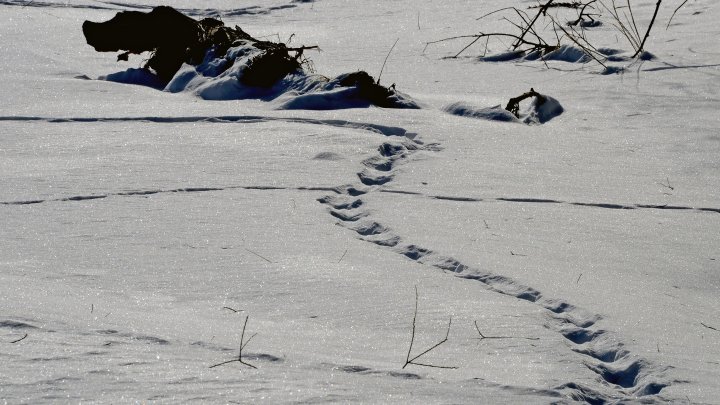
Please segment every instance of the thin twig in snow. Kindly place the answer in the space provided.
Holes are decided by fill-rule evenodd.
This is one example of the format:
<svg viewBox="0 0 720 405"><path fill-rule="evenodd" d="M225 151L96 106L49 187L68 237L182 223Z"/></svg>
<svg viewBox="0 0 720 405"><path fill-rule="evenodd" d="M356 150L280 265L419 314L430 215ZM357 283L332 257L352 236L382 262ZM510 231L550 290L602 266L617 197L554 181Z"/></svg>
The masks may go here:
<svg viewBox="0 0 720 405"><path fill-rule="evenodd" d="M266 261L269 263L273 263L273 262L257 253L249 249L245 248L245 250Z"/></svg>
<svg viewBox="0 0 720 405"><path fill-rule="evenodd" d="M11 344L17 343L23 340L28 337L28 336L27 332L22 338L9 342Z"/></svg>
<svg viewBox="0 0 720 405"><path fill-rule="evenodd" d="M340 263L344 258L348 251L348 249L346 248L340 259L339 258L338 263Z"/></svg>
<svg viewBox="0 0 720 405"><path fill-rule="evenodd" d="M417 359L448 341L452 320L450 316L448 327L445 338L431 347L419 354L411 358L411 354L414 343L415 335L418 304L418 295L417 286L415 286L415 308L412 325L411 342L407 354L405 363L402 368L404 369L410 364L419 366L446 369L457 369L457 367L447 366L440 366L429 364L416 362Z"/></svg>
<svg viewBox="0 0 720 405"><path fill-rule="evenodd" d="M534 337L526 337L504 336L486 336L481 332L477 323L477 321L474 321L474 324L477 331L480 336L481 337L476 339L480 340L489 339L515 339L536 340L540 340L540 338Z"/></svg>
<svg viewBox="0 0 720 405"><path fill-rule="evenodd" d="M662 0L658 0L651 20L647 30L643 39L639 47L636 51L632 58L634 58L640 54L644 49L644 45L646 41L649 36L651 30L658 13Z"/></svg>
<svg viewBox="0 0 720 405"><path fill-rule="evenodd" d="M700 322L700 324L706 328L716 331L720 332L720 330L716 329L717 328L704 324L706 323Z"/></svg>
<svg viewBox="0 0 720 405"><path fill-rule="evenodd" d="M209 368L213 368L236 361L242 364L250 367L257 370L257 367L244 361L242 358L242 352L245 347L257 334L253 334L246 342L244 339L245 332L249 317L247 316L244 323L241 335L241 342L239 350L239 353L237 358L210 366Z"/></svg>
<svg viewBox="0 0 720 405"><path fill-rule="evenodd" d="M666 27L666 31L668 29L676 13L686 4L688 0L685 0L676 8L671 16Z"/></svg>
<svg viewBox="0 0 720 405"><path fill-rule="evenodd" d="M400 38L397 38L395 42L391 48L390 49L384 61L377 79L376 84L380 85L380 79L384 70L384 68L389 57L394 48L398 42Z"/></svg>

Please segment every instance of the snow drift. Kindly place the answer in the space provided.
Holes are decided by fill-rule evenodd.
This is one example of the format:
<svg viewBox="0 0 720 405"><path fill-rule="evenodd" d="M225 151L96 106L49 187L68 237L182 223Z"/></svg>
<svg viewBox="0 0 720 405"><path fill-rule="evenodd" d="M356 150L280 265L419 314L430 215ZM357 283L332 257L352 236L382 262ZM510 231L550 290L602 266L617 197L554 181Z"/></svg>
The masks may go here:
<svg viewBox="0 0 720 405"><path fill-rule="evenodd" d="M459 102L453 103L444 107L443 111L453 115L491 121L510 122L519 122L527 124L542 124L547 122L563 113L564 109L557 99L546 95L542 95L543 102L540 98L533 98L525 108L519 110L517 117L512 113L500 105L489 107L479 107L463 102Z"/></svg>
<svg viewBox="0 0 720 405"><path fill-rule="evenodd" d="M124 83L139 84L174 92L190 91L204 99L215 100L248 99L277 100L277 109L330 109L375 106L390 108L418 108L417 104L391 87L383 87L365 71L344 74L332 79L319 75L306 73L304 67L307 63L303 52L318 46L289 47L285 44L255 39L238 27L227 27L219 20L208 18L197 21L170 7L160 6L147 13L132 11L119 12L111 20L99 23L88 21L83 22L83 32L88 43L100 52L126 51L118 56L118 60L127 60L129 54L153 52L142 70L133 69L101 77L102 79Z"/></svg>

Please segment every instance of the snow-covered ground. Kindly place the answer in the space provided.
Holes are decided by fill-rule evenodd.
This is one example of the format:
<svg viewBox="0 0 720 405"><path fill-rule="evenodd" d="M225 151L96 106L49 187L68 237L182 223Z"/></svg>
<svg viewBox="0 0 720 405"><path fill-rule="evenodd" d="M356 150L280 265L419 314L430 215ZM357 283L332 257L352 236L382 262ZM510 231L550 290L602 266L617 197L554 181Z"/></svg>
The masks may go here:
<svg viewBox="0 0 720 405"><path fill-rule="evenodd" d="M681 1L664 4L646 47L654 60L611 62L625 72L606 75L597 63L570 63L568 58L495 62L479 59L483 44L451 59L467 42L445 42L425 48L425 42L506 27L500 16L475 19L498 8L537 4L529 1L348 1L232 0L155 2L48 1L0 0L0 373L0 400L9 403L247 402L558 403L584 402L720 403L720 46L720 8L712 0L689 0L666 29L667 20ZM330 77L360 69L376 76L396 39L381 78L415 101L421 109L348 108L324 110L288 109L295 92L276 99L207 99L194 90L172 92L96 79L142 66L144 55L122 62L87 45L80 28L84 20L105 21L121 10L146 10L161 3L171 5L195 17L216 16L256 36L321 47L322 53L307 51L317 73ZM563 106L548 113L548 122L528 125L509 119L497 106L533 87ZM629 52L629 45L608 25L590 31L600 46ZM417 301L413 356L438 343L449 333L447 341L416 361L440 367L406 365ZM656 1L632 4L640 26L646 26ZM243 351L243 361L210 367L237 357L241 341L253 336ZM508 49L495 43L488 52L498 54ZM341 99L325 96L325 109Z"/></svg>

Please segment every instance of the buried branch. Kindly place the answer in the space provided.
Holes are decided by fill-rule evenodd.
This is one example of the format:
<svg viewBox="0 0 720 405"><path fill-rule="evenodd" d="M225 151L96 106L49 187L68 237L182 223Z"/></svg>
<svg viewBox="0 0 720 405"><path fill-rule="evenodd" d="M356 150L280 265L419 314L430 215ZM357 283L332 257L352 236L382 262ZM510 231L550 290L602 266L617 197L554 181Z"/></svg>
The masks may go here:
<svg viewBox="0 0 720 405"><path fill-rule="evenodd" d="M533 15L516 7L506 7L488 13L477 19L478 20L497 13L504 12L512 13L520 19L514 21L507 17L501 18L512 26L511 31L519 30L515 33L507 32L480 33L473 35L456 36L426 43L426 47L436 43L470 37L471 41L451 58L455 58L482 39L497 39L500 43L504 39L512 39L512 44L506 47L510 51L519 53L540 52L541 57L549 52L559 49L562 43L578 47L589 57L609 71L605 63L607 58L585 35L584 28L597 26L604 22L608 22L627 39L633 50L631 59L648 57L643 52L662 5L662 0L657 0L648 26L642 32L638 27L630 0L611 0L607 1L597 0L576 0L568 2L557 2L549 0L527 8L537 10ZM560 21L556 14L549 10L572 10L573 16L569 21ZM684 0L672 13L668 26L679 9L688 2ZM544 23L548 23L545 28L541 27ZM546 31L547 26L552 27Z"/></svg>
<svg viewBox="0 0 720 405"><path fill-rule="evenodd" d="M452 320L450 316L446 337L431 347L417 355L413 356L411 355L414 343L416 328L416 323L418 307L418 296L417 287L415 287L415 308L412 325L411 342L407 354L405 363L402 368L405 369L408 365L412 365L435 368L450 369L457 369L457 367L447 366L441 366L417 362L416 360L448 341Z"/></svg>
<svg viewBox="0 0 720 405"><path fill-rule="evenodd" d="M27 332L24 336L18 339L14 340L8 343L13 344L14 344L19 342L27 338L28 336Z"/></svg>
<svg viewBox="0 0 720 405"><path fill-rule="evenodd" d="M720 330L712 326L710 326L702 322L699 323L705 328L713 330L717 332L720 332Z"/></svg>
<svg viewBox="0 0 720 405"><path fill-rule="evenodd" d="M477 321L474 321L474 324L477 331L480 337L476 339L481 341L487 339L514 339L535 340L540 340L540 338L534 337L527 337L505 336L487 336L482 333L479 328Z"/></svg>
<svg viewBox="0 0 720 405"><path fill-rule="evenodd" d="M579 9L578 13L578 17L576 20L566 23L570 26L575 26L583 22L587 17L593 24L595 21L592 16L594 16L584 11L598 0L592 0L586 3L580 5L582 6L577 8Z"/></svg>
<svg viewBox="0 0 720 405"><path fill-rule="evenodd" d="M244 339L245 332L249 317L247 316L244 323L241 335L241 340L238 357L234 359L216 364L209 367L209 368L213 368L233 362L238 362L242 364L250 367L257 370L257 367L244 361L242 357L242 352L245 347L252 339L257 334L253 334L246 342Z"/></svg>
<svg viewBox="0 0 720 405"><path fill-rule="evenodd" d="M556 45L550 45L541 39L537 41L531 41L516 35L507 33L477 33L479 34L455 36L428 42L425 45L423 52L431 45L443 42L460 39L469 38L473 38L473 40L453 56L450 58L457 58L466 50L483 38L488 38L488 39L497 37L502 38L510 38L520 42L520 45L528 45L527 49L518 52L525 52L539 51L544 54L555 50L559 47Z"/></svg>
<svg viewBox="0 0 720 405"><path fill-rule="evenodd" d="M511 98L504 109L510 112L518 118L519 118L519 103L524 100L528 98L535 97L538 101L538 105L542 105L546 100L544 96L538 93L531 87L530 91L523 94L519 96Z"/></svg>

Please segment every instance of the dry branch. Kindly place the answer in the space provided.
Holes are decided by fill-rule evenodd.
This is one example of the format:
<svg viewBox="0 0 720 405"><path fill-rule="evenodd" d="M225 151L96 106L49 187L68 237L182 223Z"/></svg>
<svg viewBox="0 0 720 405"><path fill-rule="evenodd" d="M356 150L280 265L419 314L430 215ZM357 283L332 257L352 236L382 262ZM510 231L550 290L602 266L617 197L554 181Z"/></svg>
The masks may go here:
<svg viewBox="0 0 720 405"><path fill-rule="evenodd" d="M505 336L487 336L482 333L479 328L477 321L474 321L474 324L477 331L480 337L476 339L481 341L487 339L515 339L536 340L540 340L540 338L534 337L527 337Z"/></svg>
<svg viewBox="0 0 720 405"><path fill-rule="evenodd" d="M632 58L634 58L640 54L644 49L644 46L646 41L649 36L651 30L658 13L662 0L658 0L651 20L644 37L643 37L642 41L639 46L635 53L633 54Z"/></svg>
<svg viewBox="0 0 720 405"><path fill-rule="evenodd" d="M241 340L238 357L234 359L223 362L211 366L208 368L213 368L233 362L237 361L242 364L250 367L256 369L257 367L244 361L242 358L242 354L243 350L248 343L257 335L253 334L246 342L244 339L245 332L249 317L247 316L244 323L241 335Z"/></svg>
<svg viewBox="0 0 720 405"><path fill-rule="evenodd" d="M526 28L521 34L519 38L513 45L513 50L515 50L521 45L525 35L532 29L534 24L538 20L541 15L545 15L547 10L553 2L553 0L550 0L540 8L531 23L528 24Z"/></svg>
<svg viewBox="0 0 720 405"><path fill-rule="evenodd" d="M531 97L536 97L540 105L546 101L545 97L538 93L532 88L531 88L529 92L524 93L519 96L511 98L505 108L505 110L509 111L514 115L519 118L519 103L524 100Z"/></svg>
<svg viewBox="0 0 720 405"><path fill-rule="evenodd" d="M14 344L19 342L23 340L28 337L28 336L27 332L23 337L13 341L9 342L10 344Z"/></svg>
<svg viewBox="0 0 720 405"><path fill-rule="evenodd" d="M590 14L586 13L585 10L598 0L592 0L588 2L583 4L578 13L578 17L576 20L569 22L568 23L569 26L573 26L577 25L581 22L582 22L584 17L585 17L589 18L591 22L595 21Z"/></svg>
<svg viewBox="0 0 720 405"><path fill-rule="evenodd" d="M700 324L706 328L716 331L720 332L717 328L704 324L706 323L700 322Z"/></svg>
<svg viewBox="0 0 720 405"><path fill-rule="evenodd" d="M666 27L666 29L668 29L676 13L686 4L688 0L684 0L674 11L671 16Z"/></svg>
<svg viewBox="0 0 720 405"><path fill-rule="evenodd" d="M418 306L418 296L417 285L415 288L415 308L412 325L412 329L410 345L407 354L405 363L402 368L405 369L409 364L426 367L448 369L457 369L457 367L447 366L440 366L429 364L416 362L416 360L448 341L452 320L451 316L450 318L446 335L442 340L419 354L414 356L411 353L413 348L415 337Z"/></svg>

